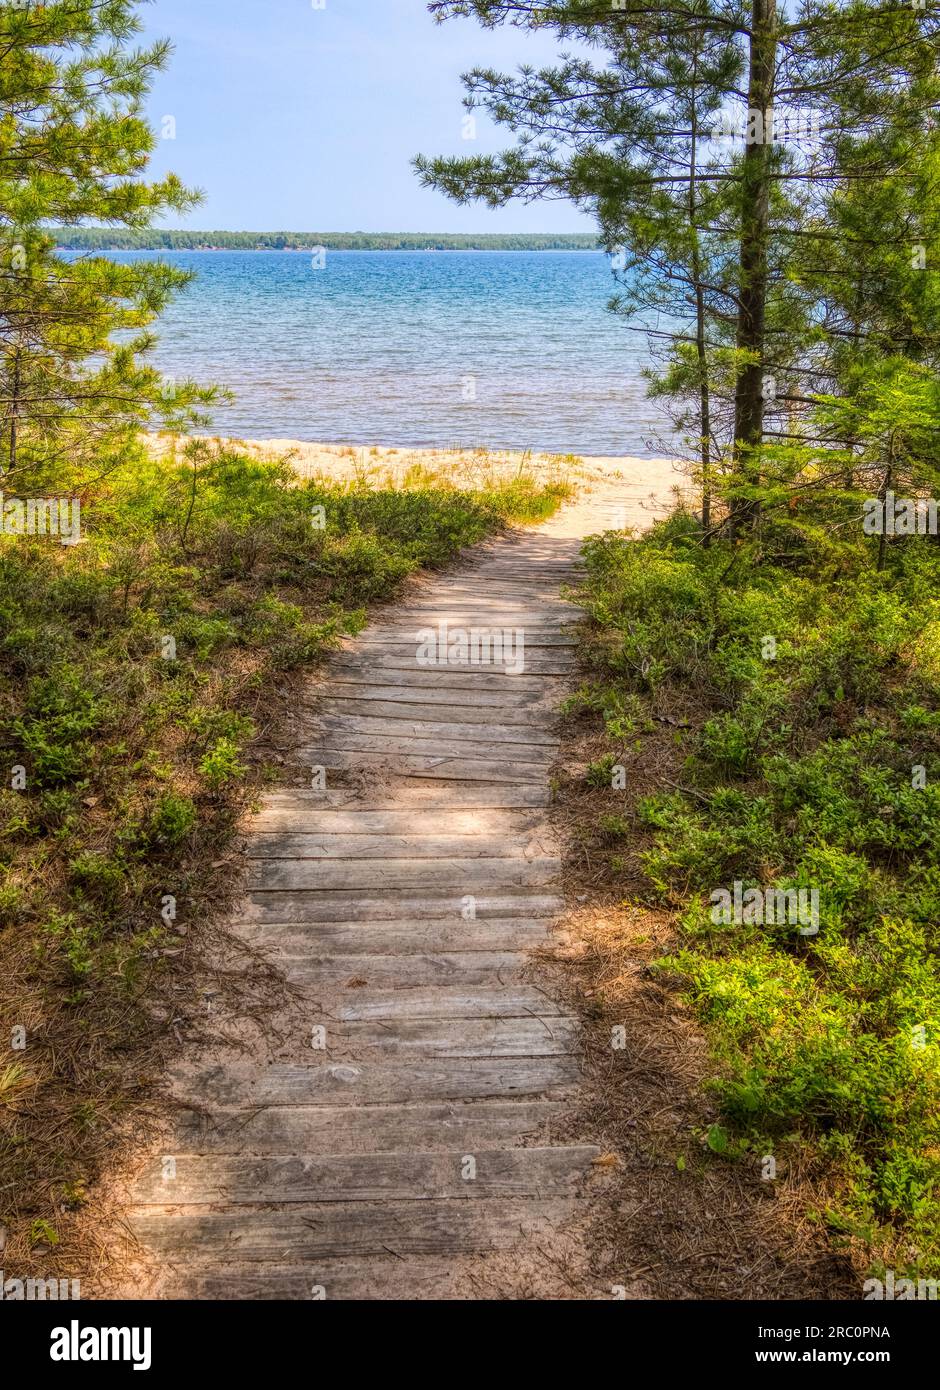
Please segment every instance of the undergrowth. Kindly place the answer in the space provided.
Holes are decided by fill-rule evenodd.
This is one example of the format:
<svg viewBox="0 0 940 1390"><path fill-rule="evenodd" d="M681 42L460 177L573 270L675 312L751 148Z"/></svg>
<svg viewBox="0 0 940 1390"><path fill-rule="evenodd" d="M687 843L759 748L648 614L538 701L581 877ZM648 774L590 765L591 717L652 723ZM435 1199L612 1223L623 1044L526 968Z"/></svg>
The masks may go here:
<svg viewBox="0 0 940 1390"><path fill-rule="evenodd" d="M922 536L891 544L883 573L863 541L835 540L819 524L766 522L750 544L717 541L703 549L695 520L680 512L639 539L611 532L586 544L587 581L579 597L589 614L584 653L593 675L570 705L603 721L609 751L588 768L588 780L606 791L597 829L616 879L624 846L643 841L641 898L674 909L679 945L655 967L679 983L704 1025L714 1052L713 1090L724 1114L708 1143L716 1154L762 1164L769 1175L797 1148L837 1176L839 1198L818 1213L838 1247L851 1252L860 1271L893 1268L918 1278L940 1276L940 547ZM651 794L636 794L630 780L631 759L669 708L681 747L680 776ZM721 911L736 882L741 898L751 889L816 892L816 914L759 911Z"/></svg>
<svg viewBox="0 0 940 1390"><path fill-rule="evenodd" d="M320 659L341 637L362 627L369 603L390 597L418 567L436 567L509 522L540 519L553 511L567 491L565 483L538 484L526 473L468 490L441 476L415 472L400 485L299 480L286 464L247 458L233 450L196 442L179 455L141 457L82 496L83 542L68 548L51 539L8 536L0 540L0 1007L6 1056L0 1066L0 1232L6 1239L6 1263L48 1269L67 1247L75 1213L108 1154L114 1131L150 1094L154 1034L183 1027L199 1001L188 973L200 925L223 904L230 874L224 856L240 816L274 768L253 755L276 682ZM169 971L177 972L170 1007L157 1006Z"/></svg>

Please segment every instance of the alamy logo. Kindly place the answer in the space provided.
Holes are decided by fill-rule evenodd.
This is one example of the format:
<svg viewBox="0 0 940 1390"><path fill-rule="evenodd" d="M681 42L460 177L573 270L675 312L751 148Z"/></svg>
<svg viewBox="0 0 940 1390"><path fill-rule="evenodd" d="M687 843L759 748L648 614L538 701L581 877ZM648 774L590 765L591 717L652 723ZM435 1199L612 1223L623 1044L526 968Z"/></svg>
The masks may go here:
<svg viewBox="0 0 940 1390"><path fill-rule="evenodd" d="M800 935L815 935L819 927L819 893L817 889L776 889L744 888L742 881L734 881L731 891L724 888L713 890L710 896L712 922L717 925L744 924L782 925L799 925Z"/></svg>
<svg viewBox="0 0 940 1390"><path fill-rule="evenodd" d="M714 139L743 139L746 145L800 144L805 146L817 144L822 134L819 110L786 110L749 108L745 110L726 110L722 112L711 132Z"/></svg>
<svg viewBox="0 0 940 1390"><path fill-rule="evenodd" d="M866 535L938 535L938 505L935 499L920 499L898 498L889 489L883 499L879 497L868 497L863 504L863 530Z"/></svg>
<svg viewBox="0 0 940 1390"><path fill-rule="evenodd" d="M52 1329L51 1336L50 1358L54 1361L67 1362L89 1362L108 1361L133 1362L133 1370L149 1370L151 1366L152 1328L106 1327L81 1327L77 1320L72 1320L68 1327L60 1326Z"/></svg>
<svg viewBox="0 0 940 1390"><path fill-rule="evenodd" d="M79 1279L6 1278L4 1271L0 1269L0 1301L78 1301L81 1297Z"/></svg>
<svg viewBox="0 0 940 1390"><path fill-rule="evenodd" d="M0 491L0 533L11 536L57 536L63 545L76 545L80 539L80 501L76 498L6 498Z"/></svg>
<svg viewBox="0 0 940 1390"><path fill-rule="evenodd" d="M507 675L521 674L524 669L524 633L523 629L456 628L451 630L444 622L437 629L427 628L418 632L416 661L419 666L434 667L465 665L505 665Z"/></svg>
<svg viewBox="0 0 940 1390"><path fill-rule="evenodd" d="M938 1296L938 1281L934 1279L920 1279L916 1280L905 1278L896 1279L894 1270L887 1270L884 1280L874 1278L866 1280L863 1285L863 1300L868 1301L907 1301L911 1300L936 1301Z"/></svg>

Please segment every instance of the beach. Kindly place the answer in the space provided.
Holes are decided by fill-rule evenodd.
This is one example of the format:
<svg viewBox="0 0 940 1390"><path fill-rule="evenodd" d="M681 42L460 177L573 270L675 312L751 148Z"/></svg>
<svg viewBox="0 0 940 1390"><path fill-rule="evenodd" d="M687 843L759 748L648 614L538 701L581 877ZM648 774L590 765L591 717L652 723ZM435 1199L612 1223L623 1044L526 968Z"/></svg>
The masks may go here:
<svg viewBox="0 0 940 1390"><path fill-rule="evenodd" d="M312 442L284 437L248 440L219 438L216 442L260 458L285 457L301 477L322 477L337 481L363 481L374 487L386 481L396 485L415 469L468 486L480 486L488 479L509 478L523 469L543 482L565 478L588 490L602 484L611 502L611 529L620 529L627 521L619 516L618 508L637 506L660 515L672 500L692 496L688 465L675 458L625 455L591 455L539 453L517 450L407 448L387 444L363 445ZM181 443L168 436L150 435L150 445L160 453Z"/></svg>

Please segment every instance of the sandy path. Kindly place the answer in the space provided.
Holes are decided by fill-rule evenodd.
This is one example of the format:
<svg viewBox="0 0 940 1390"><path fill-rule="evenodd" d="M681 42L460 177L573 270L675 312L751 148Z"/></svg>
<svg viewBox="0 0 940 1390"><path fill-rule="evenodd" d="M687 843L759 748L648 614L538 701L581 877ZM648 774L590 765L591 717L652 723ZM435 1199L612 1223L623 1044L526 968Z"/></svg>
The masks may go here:
<svg viewBox="0 0 940 1390"><path fill-rule="evenodd" d="M300 760L325 771L325 790L282 789L269 796L249 830L250 887L234 928L282 967L301 1001L278 1025L278 1042L240 1055L187 1058L174 1082L185 1109L170 1147L152 1157L134 1187L128 1221L158 1272L148 1292L165 1297L448 1298L611 1295L577 1286L580 1236L596 1175L592 1145L546 1137L579 1094L579 1025L552 998L543 969L530 953L563 927L564 903L558 892L559 848L549 817L549 773L558 748L553 712L573 676L576 655L566 626L578 613L560 598L560 587L576 578L580 538L614 524L642 525L667 508L672 469L648 465L640 479L609 476L543 526L485 543L464 564L417 587L402 605L385 610L310 683L302 721ZM417 632L445 625L454 633L471 627L524 636L524 668L516 675L517 645L497 664L423 664L417 657Z"/></svg>

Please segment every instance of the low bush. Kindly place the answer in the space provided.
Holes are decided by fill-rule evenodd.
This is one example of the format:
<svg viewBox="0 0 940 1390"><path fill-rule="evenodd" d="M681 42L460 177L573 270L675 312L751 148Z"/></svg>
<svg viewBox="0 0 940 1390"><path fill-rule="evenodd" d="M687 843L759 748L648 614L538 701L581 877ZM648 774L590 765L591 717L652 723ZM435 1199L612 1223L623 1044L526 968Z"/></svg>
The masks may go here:
<svg viewBox="0 0 940 1390"><path fill-rule="evenodd" d="M823 546L802 547L800 566L783 563L799 525L766 522L750 544L721 541L702 547L694 520L680 513L639 540L611 532L586 546L587 581L579 598L589 612L583 652L594 673L573 707L602 714L612 751L589 768L588 781L608 787L597 835L609 842L612 826L643 841L646 892L675 911L678 946L657 967L682 986L707 1029L716 1063L712 1083L740 1152L770 1154L803 1144L838 1176L839 1200L824 1213L835 1239L850 1242L874 1268L884 1264L920 1277L940 1276L940 548L925 537L891 545L885 570L878 573L865 546L840 545L837 565ZM685 713L683 785L640 796L612 789L609 774L627 738L644 738L658 709L680 706ZM758 912L724 920L716 893L737 883L742 895L754 889L818 894L818 922Z"/></svg>

